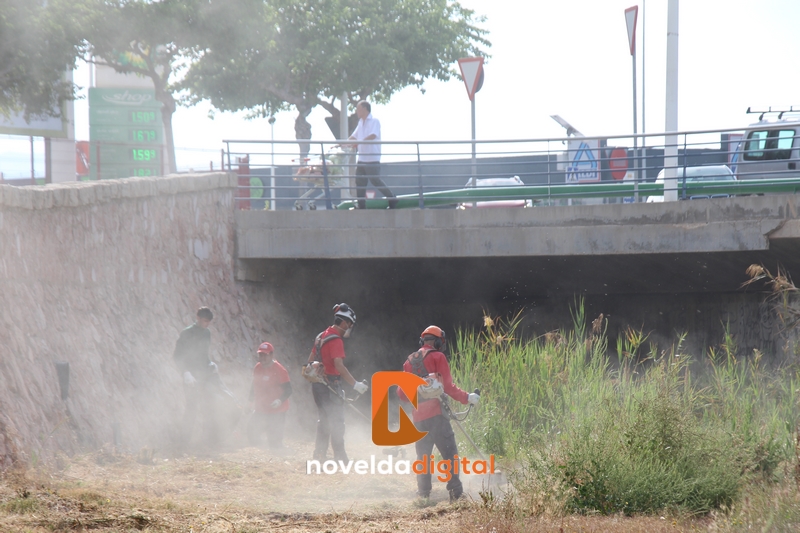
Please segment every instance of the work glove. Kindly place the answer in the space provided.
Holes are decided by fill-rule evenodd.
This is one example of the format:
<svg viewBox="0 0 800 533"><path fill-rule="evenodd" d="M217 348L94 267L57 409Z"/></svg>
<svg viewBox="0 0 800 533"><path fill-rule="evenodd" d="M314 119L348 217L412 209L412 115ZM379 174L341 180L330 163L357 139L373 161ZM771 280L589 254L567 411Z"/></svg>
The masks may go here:
<svg viewBox="0 0 800 533"><path fill-rule="evenodd" d="M479 394L475 393L469 393L468 398L468 403L472 405L476 405L480 402L480 398Z"/></svg>
<svg viewBox="0 0 800 533"><path fill-rule="evenodd" d="M272 409L276 409L282 404L282 400L280 399L275 399L270 405L270 406Z"/></svg>
<svg viewBox="0 0 800 533"><path fill-rule="evenodd" d="M183 375L184 383L187 385L194 385L197 381L194 377L189 371L185 371Z"/></svg>
<svg viewBox="0 0 800 533"><path fill-rule="evenodd" d="M363 382L358 382L354 383L353 388L358 394L362 394L366 392L368 390L368 386L365 381L361 381Z"/></svg>

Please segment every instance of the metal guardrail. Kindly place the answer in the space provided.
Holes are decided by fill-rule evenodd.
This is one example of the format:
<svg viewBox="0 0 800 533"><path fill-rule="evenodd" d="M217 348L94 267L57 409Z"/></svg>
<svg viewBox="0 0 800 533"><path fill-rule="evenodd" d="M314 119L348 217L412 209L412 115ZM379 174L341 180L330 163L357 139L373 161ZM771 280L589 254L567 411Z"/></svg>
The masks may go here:
<svg viewBox="0 0 800 533"><path fill-rule="evenodd" d="M425 206L432 207L451 205L455 203L490 202L504 202L523 199L537 201L561 197L568 197L572 199L591 198L610 199L632 197L635 192L633 184L617 183L579 186L563 185L519 187L514 189L514 194L510 196L508 188L503 187L454 190L424 193ZM702 183L686 183L685 187L679 185L673 189L685 195L687 199L714 198L776 193L800 193L800 178L783 178L771 180L706 181ZM659 183L644 183L639 185L638 193L642 198L659 197L664 196L665 186ZM398 197L397 208L410 208L417 207L418 198L412 195ZM383 198L366 200L366 209L388 209L388 201ZM355 202L347 201L337 204L336 209L356 209Z"/></svg>
<svg viewBox="0 0 800 533"><path fill-rule="evenodd" d="M740 139L741 129L678 132L669 147L665 145L666 133L638 135L635 150L632 136L574 137L543 139L476 141L476 160L471 157L473 141L382 142L381 179L398 199L397 208L563 205L643 202L649 197L664 195L664 184L655 182L664 165L666 148L677 149L677 164L670 167L679 178L667 190L676 190L680 199L797 191L800 186L800 170L792 169L792 162L773 168L742 165L743 143ZM225 168L241 175L236 207L244 209L357 209L356 155L340 147L340 141L309 141L302 156L298 152L298 141L270 141L226 140L222 159ZM728 166L731 176L726 179L712 177L699 181L683 178L689 167L711 167ZM366 209L385 209L389 204L369 182L364 191ZM782 126L800 131L799 123ZM515 177L519 178L517 185L504 186Z"/></svg>

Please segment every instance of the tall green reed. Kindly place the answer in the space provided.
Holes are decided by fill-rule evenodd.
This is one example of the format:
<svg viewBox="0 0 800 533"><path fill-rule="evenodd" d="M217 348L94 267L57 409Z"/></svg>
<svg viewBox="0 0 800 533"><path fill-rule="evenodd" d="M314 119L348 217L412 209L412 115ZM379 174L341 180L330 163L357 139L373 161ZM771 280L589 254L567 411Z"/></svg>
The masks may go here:
<svg viewBox="0 0 800 533"><path fill-rule="evenodd" d="M606 323L602 315L588 325L580 300L573 312L573 329L549 332L531 339L518 338L521 312L506 319L486 316L481 331L460 330L456 337L453 371L457 384L482 390L482 403L469 420L468 430L484 451L501 455L520 466L515 473L519 498L527 490L541 493L528 501L541 501L541 494L558 490L552 497L575 511L645 513L668 506L699 512L730 504L738 495L743 481L753 474L772 480L780 464L792 456L798 423L800 379L796 369L786 368L775 371L764 369L759 351L747 358L737 357L736 341L727 329L721 346L709 349L706 357L694 362L682 349L685 334L679 337L675 346L661 352L652 344L646 347L647 334L629 328L616 341L616 362L608 354Z"/></svg>

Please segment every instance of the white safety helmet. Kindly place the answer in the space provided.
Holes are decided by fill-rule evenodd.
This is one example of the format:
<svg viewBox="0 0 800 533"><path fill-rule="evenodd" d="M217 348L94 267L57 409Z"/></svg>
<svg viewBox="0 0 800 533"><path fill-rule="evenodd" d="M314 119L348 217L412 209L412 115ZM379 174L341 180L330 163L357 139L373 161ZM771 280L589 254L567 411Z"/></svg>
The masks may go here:
<svg viewBox="0 0 800 533"><path fill-rule="evenodd" d="M349 305L345 303L334 305L333 309L335 318L336 317L348 320L354 326L356 322L356 315L353 309Z"/></svg>

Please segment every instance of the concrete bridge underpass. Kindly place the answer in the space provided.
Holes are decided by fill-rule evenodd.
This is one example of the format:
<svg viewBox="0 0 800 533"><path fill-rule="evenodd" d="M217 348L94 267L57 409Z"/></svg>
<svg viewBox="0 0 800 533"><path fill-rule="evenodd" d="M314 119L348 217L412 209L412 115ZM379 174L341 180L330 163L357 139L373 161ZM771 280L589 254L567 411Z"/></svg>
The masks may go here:
<svg viewBox="0 0 800 533"><path fill-rule="evenodd" d="M325 325L329 307L337 301L347 301L358 311L362 329L381 334L385 363L394 364L411 351L420 329L432 322L447 328L479 324L483 311L495 315L525 308L524 330L530 335L572 325L570 310L578 296L584 298L588 320L604 312L611 341L628 326L649 332L653 341L674 342L678 333L689 331L688 345L699 348L721 342L723 323L729 323L744 350L755 348L780 350L777 325L766 310L764 285L742 288L748 266L759 262L775 273L779 265L791 275L800 273L800 208L797 195L768 195L648 204L612 204L587 206L450 210L322 211L240 211L236 214L237 278L266 287L308 309L309 328Z"/></svg>

